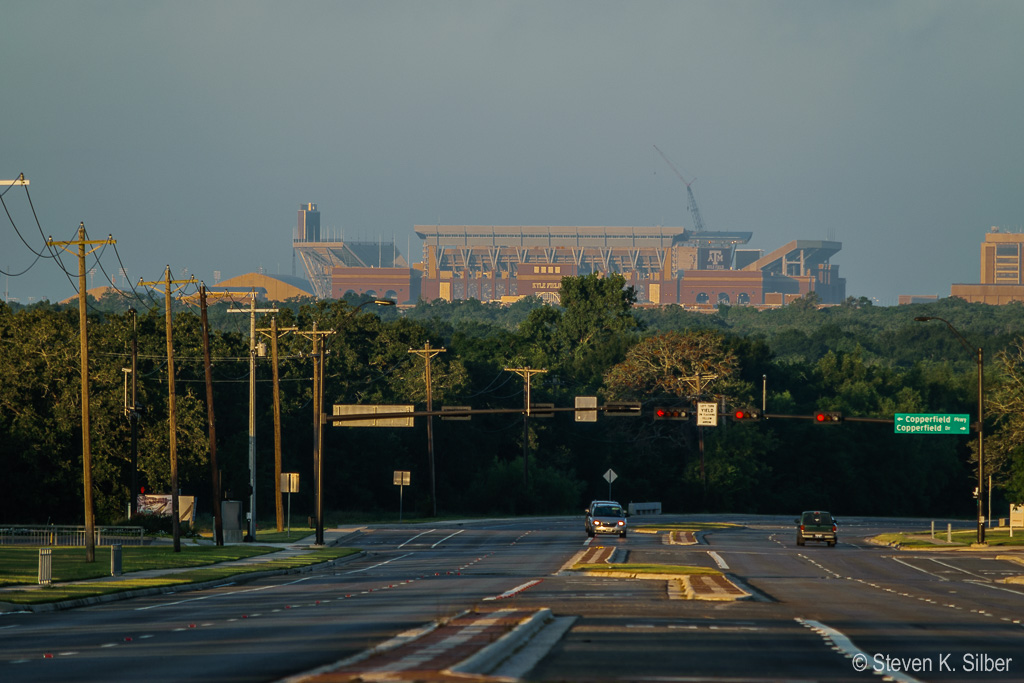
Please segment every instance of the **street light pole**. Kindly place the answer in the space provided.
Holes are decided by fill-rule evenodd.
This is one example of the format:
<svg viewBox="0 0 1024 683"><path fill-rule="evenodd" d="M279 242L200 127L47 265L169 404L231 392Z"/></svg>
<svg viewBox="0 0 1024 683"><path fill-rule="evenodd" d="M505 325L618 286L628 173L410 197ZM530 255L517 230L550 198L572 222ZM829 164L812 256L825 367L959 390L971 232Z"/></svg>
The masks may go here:
<svg viewBox="0 0 1024 683"><path fill-rule="evenodd" d="M976 349L977 366L978 416L977 430L978 436L978 482L976 495L977 499L977 544L985 544L985 527L983 510L984 490L984 470L983 463L984 453L983 420L983 394L984 390L983 381L983 348L979 345ZM974 352L975 350L955 327L944 318L932 316L920 316L914 318L915 321L924 322L935 320L943 322L958 339L963 346L969 351Z"/></svg>

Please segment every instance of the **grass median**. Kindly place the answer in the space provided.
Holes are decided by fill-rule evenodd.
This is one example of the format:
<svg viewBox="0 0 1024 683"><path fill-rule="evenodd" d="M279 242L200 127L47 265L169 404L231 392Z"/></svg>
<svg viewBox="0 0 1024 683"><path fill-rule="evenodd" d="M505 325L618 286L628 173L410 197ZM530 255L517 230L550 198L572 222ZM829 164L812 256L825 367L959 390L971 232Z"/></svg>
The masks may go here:
<svg viewBox="0 0 1024 683"><path fill-rule="evenodd" d="M0 602L20 604L36 604L85 598L126 591L220 580L252 572L298 568L337 559L359 551L349 548L321 548L298 554L291 554L242 565L226 565L222 563L279 552L278 548L262 546L233 545L229 546L183 546L180 553L174 553L172 547L130 546L122 547L122 566L124 573L115 579L85 583L66 583L108 577L110 573L109 547L96 547L96 562L86 563L84 548L54 548L51 558L53 584L41 587L37 585L39 548L0 548L0 586L7 587L0 594ZM132 573L153 569L172 569L180 571L156 577L132 577ZM33 586L18 591L17 585Z"/></svg>
<svg viewBox="0 0 1024 683"><path fill-rule="evenodd" d="M977 527L969 529L954 530L951 535L951 541L947 541L947 530L936 530L934 536L929 533L912 533L908 532L880 534L872 538L873 542L882 545L897 545L905 549L927 549L961 547L969 547L977 542ZM1024 530L1016 529L1012 538L1008 528L986 529L985 536L986 545L994 547L1005 547L1024 546Z"/></svg>
<svg viewBox="0 0 1024 683"><path fill-rule="evenodd" d="M586 564L577 564L572 567L573 571L594 572L599 572L603 574L643 575L715 575L723 573L708 567L681 565L649 564L638 563L590 563Z"/></svg>
<svg viewBox="0 0 1024 683"><path fill-rule="evenodd" d="M743 528L742 525L731 523L699 522L688 522L686 523L668 523L634 524L631 529L635 532L639 533L682 532L693 532L735 529Z"/></svg>

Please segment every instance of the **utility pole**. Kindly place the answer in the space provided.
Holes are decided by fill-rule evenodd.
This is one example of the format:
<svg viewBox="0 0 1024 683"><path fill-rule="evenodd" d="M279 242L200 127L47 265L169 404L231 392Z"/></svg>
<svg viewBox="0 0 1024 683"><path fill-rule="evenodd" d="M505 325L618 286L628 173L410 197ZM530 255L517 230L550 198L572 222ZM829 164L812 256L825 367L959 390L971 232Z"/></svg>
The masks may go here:
<svg viewBox="0 0 1024 683"><path fill-rule="evenodd" d="M248 434L250 479L249 534L251 540L255 541L256 521L256 479L255 454L255 313L276 313L279 309L255 309L256 297L253 289L249 309L230 309L229 313L250 313L249 376L249 430Z"/></svg>
<svg viewBox="0 0 1024 683"><path fill-rule="evenodd" d="M437 355L446 351L444 348L432 349L428 340L421 350L409 349L409 353L420 355L425 361L426 407L428 412L432 412L431 359ZM433 416L428 416L427 423L428 457L431 479L431 494L433 517L437 516L435 467L432 425Z"/></svg>
<svg viewBox="0 0 1024 683"><path fill-rule="evenodd" d="M505 368L505 371L513 372L523 377L524 381L524 391L525 411L523 417L523 449L524 471L524 488L528 486L529 481L528 474L528 419L530 415L531 407L531 377L536 374L546 373L547 369L534 369L527 367L525 368Z"/></svg>
<svg viewBox="0 0 1024 683"><path fill-rule="evenodd" d="M132 377L131 390L131 404L128 404L126 390L125 414L129 421L131 432L131 471L130 510L129 517L134 518L138 511L138 425L140 418L140 413L137 398L137 372L138 350L137 311L133 308L130 310L133 328L131 354L131 367L125 371L130 372Z"/></svg>
<svg viewBox="0 0 1024 683"><path fill-rule="evenodd" d="M275 451L274 472L276 527L278 532L284 531L284 514L281 490L282 459L281 438L280 401L280 393L278 357L278 339L289 332L296 331L297 327L277 328L276 316L271 318L271 328L260 328L255 330L265 335L269 332L271 340L272 358L274 430L274 447Z"/></svg>
<svg viewBox="0 0 1024 683"><path fill-rule="evenodd" d="M323 494L322 473L323 448L322 428L325 421L323 411L323 383L324 347L321 337L334 334L333 330L318 330L315 322L311 332L299 332L302 336L312 339L313 343L312 357L314 362L313 373L313 398L315 419L314 424L314 475L316 528L315 539L315 545L324 546Z"/></svg>
<svg viewBox="0 0 1024 683"><path fill-rule="evenodd" d="M173 547L175 553L181 552L180 537L180 524L177 458L176 423L176 399L173 342L172 285L178 284L183 285L196 282L193 277L187 280L172 280L169 265L165 269L165 277L163 281L139 282L140 286L148 286L155 287L160 285L164 286L166 317L166 335L168 374L168 391L170 470L171 478Z"/></svg>
<svg viewBox="0 0 1024 683"><path fill-rule="evenodd" d="M87 320L87 294L85 256L94 252L101 246L117 243L110 235L106 240L86 240L84 222L80 222L77 241L55 241L51 238L46 242L49 247L60 246L65 247L73 245L78 246L79 286L80 346L83 462L83 482L85 523L86 563L95 562L95 530L93 497L89 410ZM95 246L88 253L85 249L87 245ZM28 184L21 175L22 184ZM13 184L17 181L3 181Z"/></svg>
<svg viewBox="0 0 1024 683"><path fill-rule="evenodd" d="M688 384L693 393L694 400L699 402L704 394L705 388L719 377L717 373L703 374L698 372L696 375L680 377L678 382ZM702 482L706 489L705 451L704 434L704 427L698 424L698 442L700 461L700 473Z"/></svg>
<svg viewBox="0 0 1024 683"><path fill-rule="evenodd" d="M207 297L207 292L205 284L200 282L200 302L203 339L204 373L205 379L208 425L208 433L213 501L214 517L214 536L216 545L223 546L224 542L223 533L223 523L221 509L221 491L220 476L217 459L215 421L212 379L212 369L209 340L209 331Z"/></svg>

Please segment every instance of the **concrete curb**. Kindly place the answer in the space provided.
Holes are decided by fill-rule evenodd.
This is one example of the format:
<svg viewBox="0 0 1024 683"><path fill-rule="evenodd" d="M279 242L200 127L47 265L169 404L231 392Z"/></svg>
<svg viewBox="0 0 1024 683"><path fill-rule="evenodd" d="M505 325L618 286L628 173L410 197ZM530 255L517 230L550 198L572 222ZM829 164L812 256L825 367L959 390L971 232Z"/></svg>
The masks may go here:
<svg viewBox="0 0 1024 683"><path fill-rule="evenodd" d="M520 623L508 633L444 672L462 676L483 675L488 673L495 669L505 660L526 643L544 626L552 620L553 616L549 608L542 608Z"/></svg>
<svg viewBox="0 0 1024 683"><path fill-rule="evenodd" d="M244 572L210 581L162 586L114 592L101 595L49 603L26 605L15 603L0 602L0 613L32 612L39 613L71 609L153 595L170 594L194 590L204 590L228 583L242 583L265 577L292 574L308 573L316 569L348 562L367 555L365 550L352 555L302 567L249 572Z"/></svg>

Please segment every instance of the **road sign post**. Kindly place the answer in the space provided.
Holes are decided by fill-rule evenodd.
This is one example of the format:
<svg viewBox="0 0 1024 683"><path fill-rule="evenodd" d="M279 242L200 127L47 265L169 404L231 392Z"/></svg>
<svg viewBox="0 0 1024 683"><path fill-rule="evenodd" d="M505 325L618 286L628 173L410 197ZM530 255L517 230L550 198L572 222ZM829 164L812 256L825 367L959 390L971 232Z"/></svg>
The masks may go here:
<svg viewBox="0 0 1024 683"><path fill-rule="evenodd" d="M281 492L288 494L287 505L287 537L290 541L290 525L291 503L291 494L299 492L299 473L280 473L279 485Z"/></svg>
<svg viewBox="0 0 1024 683"><path fill-rule="evenodd" d="M410 471L393 471L393 484L399 486L400 490L400 515L399 520L401 523L403 516L403 498L404 486L410 484Z"/></svg>
<svg viewBox="0 0 1024 683"><path fill-rule="evenodd" d="M619 477L613 470L609 468L603 476L604 480L605 478L608 483L609 489L609 500L611 500L611 483Z"/></svg>
<svg viewBox="0 0 1024 683"><path fill-rule="evenodd" d="M966 435L970 430L970 416L966 414L894 414L894 433L901 434L943 434Z"/></svg>

